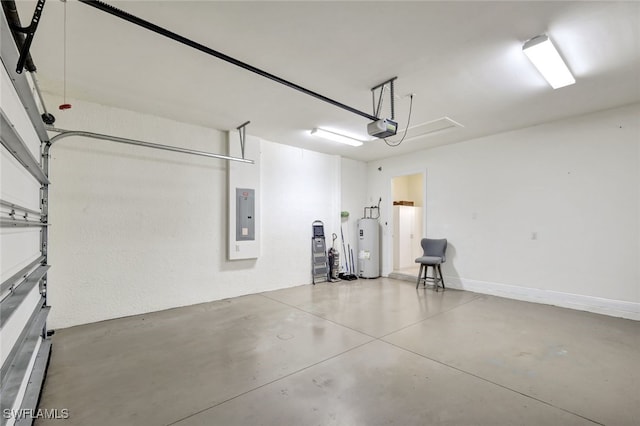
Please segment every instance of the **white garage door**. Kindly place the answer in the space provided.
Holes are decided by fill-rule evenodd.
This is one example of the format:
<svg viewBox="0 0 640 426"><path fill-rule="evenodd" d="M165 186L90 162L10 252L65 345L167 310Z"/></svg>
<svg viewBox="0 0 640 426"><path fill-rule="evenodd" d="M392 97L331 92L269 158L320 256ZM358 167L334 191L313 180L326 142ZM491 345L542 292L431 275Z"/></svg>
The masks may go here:
<svg viewBox="0 0 640 426"><path fill-rule="evenodd" d="M19 54L8 29L6 18L2 15L1 29L0 112L0 216L0 393L0 425L30 424L37 404L50 352L50 341L46 335L46 319L49 308L46 304L46 274L48 269L46 253L47 222L46 215L46 195L48 180L40 164L41 160L40 149L42 141L49 141L40 118L27 76L15 72Z"/></svg>

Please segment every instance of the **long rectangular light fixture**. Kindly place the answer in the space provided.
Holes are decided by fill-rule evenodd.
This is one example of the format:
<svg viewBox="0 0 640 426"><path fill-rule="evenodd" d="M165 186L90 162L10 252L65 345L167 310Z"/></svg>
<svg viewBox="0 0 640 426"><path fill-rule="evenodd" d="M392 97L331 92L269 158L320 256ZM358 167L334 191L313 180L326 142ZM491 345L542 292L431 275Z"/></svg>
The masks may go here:
<svg viewBox="0 0 640 426"><path fill-rule="evenodd" d="M353 146L359 146L363 145L363 141L344 135L334 132L319 128L315 128L311 130L311 134L314 136L345 144Z"/></svg>
<svg viewBox="0 0 640 426"><path fill-rule="evenodd" d="M575 83L575 79L551 41L547 35L539 35L525 42L523 46L523 51L546 80L550 84L553 89L564 87Z"/></svg>

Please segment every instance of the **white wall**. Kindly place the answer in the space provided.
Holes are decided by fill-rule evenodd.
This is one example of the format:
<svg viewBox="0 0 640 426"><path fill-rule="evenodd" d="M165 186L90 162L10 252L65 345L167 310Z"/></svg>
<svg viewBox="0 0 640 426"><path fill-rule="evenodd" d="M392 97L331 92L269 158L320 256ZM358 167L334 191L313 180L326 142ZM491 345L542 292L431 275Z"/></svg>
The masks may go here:
<svg viewBox="0 0 640 426"><path fill-rule="evenodd" d="M49 274L50 327L58 328L302 284L311 283L311 222L316 219L324 220L327 236L339 231L341 161L339 157L321 154L266 141L261 142L261 255L258 259L226 261L227 209L226 162L76 137L61 140L52 148L50 204L50 263L56 266ZM73 109L57 115L56 127L84 130L219 153L226 153L224 132L71 99ZM58 98L50 104L62 103Z"/></svg>
<svg viewBox="0 0 640 426"><path fill-rule="evenodd" d="M640 247L640 119L640 105L629 106L432 149L409 155L371 162L368 166L369 198L388 197L391 192L391 177L424 169L427 173L426 202L427 236L448 238L450 245L444 272L449 284L472 290L549 303L640 319ZM391 272L392 260L390 222L383 230L383 275ZM389 208L383 210L382 224L392 219Z"/></svg>
<svg viewBox="0 0 640 426"><path fill-rule="evenodd" d="M262 203L262 231L263 245L261 263L262 269L252 275L252 279L258 281L266 279L272 289L311 283L311 254L312 222L317 219L324 222L327 248L331 246L331 233L339 233L340 207L340 157L328 155L274 143L267 143L263 140L261 186L263 194Z"/></svg>
<svg viewBox="0 0 640 426"><path fill-rule="evenodd" d="M64 140L52 149L50 263L56 266L49 273L50 326L57 328L296 285L311 283L310 260L311 221L319 219L325 223L328 247L332 231L340 235L340 210L351 212L343 231L355 250L356 238L355 224L365 205L373 205L382 196L383 274L391 273L391 176L427 171L427 235L450 239L449 259L444 269L449 285L478 291L616 314L637 311L640 300L640 249L639 104L434 149L402 157L364 163L265 141L261 142L261 256L256 260L226 261L226 162L75 137ZM58 127L93 131L214 152L226 153L224 132L73 100L73 110L58 114Z"/></svg>
<svg viewBox="0 0 640 426"><path fill-rule="evenodd" d="M341 267L344 269L346 263L349 259L348 255L349 245L353 251L353 260L355 268L357 268L357 245L358 241L357 234L357 220L363 216L363 210L365 206L369 206L372 204L367 199L367 168L365 163L347 158L342 158L341 163L341 206L340 210L349 212L349 217L341 219L345 250L342 246L341 235L338 233L340 240L337 241L340 254ZM349 271L354 274L358 272Z"/></svg>

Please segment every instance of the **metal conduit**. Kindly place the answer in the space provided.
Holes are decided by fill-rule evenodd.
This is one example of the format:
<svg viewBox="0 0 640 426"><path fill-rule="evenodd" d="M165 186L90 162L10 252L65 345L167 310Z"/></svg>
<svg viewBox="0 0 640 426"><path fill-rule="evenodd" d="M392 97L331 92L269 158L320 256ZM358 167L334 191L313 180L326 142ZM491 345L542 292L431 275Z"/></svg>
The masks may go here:
<svg viewBox="0 0 640 426"><path fill-rule="evenodd" d="M47 127L47 131L58 132L59 134L51 138L49 142L45 147L43 155L47 156L52 145L57 141L63 138L73 136L78 136L104 140L120 143L146 147L150 148L201 156L239 162L243 163L254 164L254 161L242 158L234 157L218 154L171 146L158 144L136 140L95 133L84 131L73 131L55 128L51 127Z"/></svg>

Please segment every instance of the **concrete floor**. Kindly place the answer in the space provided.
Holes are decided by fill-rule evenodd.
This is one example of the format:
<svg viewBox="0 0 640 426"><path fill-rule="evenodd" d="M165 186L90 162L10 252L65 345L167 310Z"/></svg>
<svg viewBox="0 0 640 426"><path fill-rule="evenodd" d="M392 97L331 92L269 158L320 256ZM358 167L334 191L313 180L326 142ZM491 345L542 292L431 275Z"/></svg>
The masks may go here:
<svg viewBox="0 0 640 426"><path fill-rule="evenodd" d="M53 353L40 408L69 409L69 420L37 420L36 425L363 425L639 425L640 413L640 323L628 320L453 290L415 289L415 283L384 278L328 284L309 285L60 330L53 337Z"/></svg>

